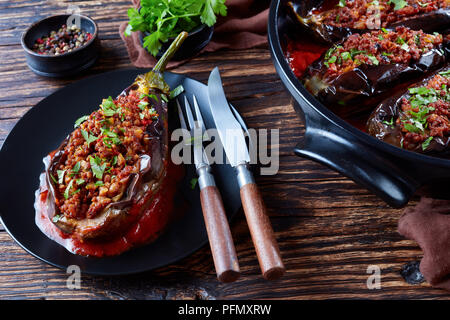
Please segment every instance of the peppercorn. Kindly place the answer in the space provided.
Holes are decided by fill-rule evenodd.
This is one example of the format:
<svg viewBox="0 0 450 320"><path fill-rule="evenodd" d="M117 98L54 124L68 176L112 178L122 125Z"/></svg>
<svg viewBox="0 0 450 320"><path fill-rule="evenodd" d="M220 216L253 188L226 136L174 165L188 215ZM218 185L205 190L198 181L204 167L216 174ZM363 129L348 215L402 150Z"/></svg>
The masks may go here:
<svg viewBox="0 0 450 320"><path fill-rule="evenodd" d="M92 34L80 29L74 25L68 29L66 25L62 25L57 31L51 31L49 35L37 39L34 44L32 49L35 53L46 55L58 55L66 53L71 51L84 45L92 39Z"/></svg>

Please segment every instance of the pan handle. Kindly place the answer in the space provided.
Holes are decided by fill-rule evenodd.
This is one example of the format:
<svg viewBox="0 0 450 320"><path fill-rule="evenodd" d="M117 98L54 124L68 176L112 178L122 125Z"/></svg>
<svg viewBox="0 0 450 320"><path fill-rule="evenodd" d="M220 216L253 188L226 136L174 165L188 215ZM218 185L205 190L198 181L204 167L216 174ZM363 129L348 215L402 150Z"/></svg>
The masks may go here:
<svg viewBox="0 0 450 320"><path fill-rule="evenodd" d="M306 131L303 140L295 147L294 152L298 155L321 163L343 174L369 190L393 207L398 208L405 206L420 184L401 168L402 161L395 161L391 155L375 150L347 131L311 110L306 116Z"/></svg>

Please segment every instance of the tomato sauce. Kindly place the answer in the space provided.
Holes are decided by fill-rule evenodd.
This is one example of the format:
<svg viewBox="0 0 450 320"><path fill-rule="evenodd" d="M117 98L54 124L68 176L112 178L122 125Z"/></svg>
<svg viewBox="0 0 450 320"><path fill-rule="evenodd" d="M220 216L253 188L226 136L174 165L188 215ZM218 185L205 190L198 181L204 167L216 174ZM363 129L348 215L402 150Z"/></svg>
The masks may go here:
<svg viewBox="0 0 450 320"><path fill-rule="evenodd" d="M288 39L286 46L284 49L284 53L292 71L298 78L302 77L308 66L321 57L324 52L329 49L329 46L319 43L313 38L306 35L303 37L299 37ZM343 119L348 122L348 123L362 131L366 131L366 122L369 115L359 115L361 116L347 117Z"/></svg>
<svg viewBox="0 0 450 320"><path fill-rule="evenodd" d="M285 55L287 59L292 70L297 77L301 77L309 65L319 58L329 47L319 44L315 43L310 39L300 39L302 40L294 39L296 40L289 39L285 51Z"/></svg>
<svg viewBox="0 0 450 320"><path fill-rule="evenodd" d="M36 191L36 201L35 205L36 213L36 223L43 233L44 233L51 239L63 246L69 251L78 255L100 257L117 255L134 247L150 243L158 237L173 218L175 208L173 200L176 192L178 184L184 175L184 170L182 166L175 165L170 162L167 169L167 176L165 177L161 186L155 194L151 204L139 218L135 224L124 234L117 238L107 241L83 241L63 232L52 223L47 215L44 214L48 193L45 182L45 173L42 173L40 179L40 189ZM149 193L146 197L139 202L134 204L130 210L130 214L136 214L140 208L153 194Z"/></svg>

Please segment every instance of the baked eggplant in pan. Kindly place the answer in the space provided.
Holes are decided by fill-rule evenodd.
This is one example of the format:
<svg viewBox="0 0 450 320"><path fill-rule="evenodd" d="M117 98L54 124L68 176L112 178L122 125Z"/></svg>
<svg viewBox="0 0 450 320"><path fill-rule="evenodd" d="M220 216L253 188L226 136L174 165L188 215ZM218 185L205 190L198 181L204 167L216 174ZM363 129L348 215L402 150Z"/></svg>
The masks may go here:
<svg viewBox="0 0 450 320"><path fill-rule="evenodd" d="M429 34L420 31L416 31L403 27L398 27L394 30L377 30L362 34L353 34L340 43L333 46L311 65L307 69L301 80L304 85L314 96L341 116L349 116L366 111L374 107L387 96L393 87L405 81L411 81L427 72L436 70L445 64L448 54L447 41L444 45L443 35L437 33Z"/></svg>
<svg viewBox="0 0 450 320"><path fill-rule="evenodd" d="M393 145L412 151L423 153L428 153L438 155L449 155L450 123L450 67L447 66L424 80L389 98L382 102L374 111L370 117L367 124L367 129L368 133L377 138Z"/></svg>
<svg viewBox="0 0 450 320"><path fill-rule="evenodd" d="M398 26L404 26L414 30L421 30L425 32L445 31L450 26L450 0L308 0L288 2L288 9L294 21L311 32L320 39L328 43L334 43L354 33L363 33L371 30L385 28L394 28Z"/></svg>
<svg viewBox="0 0 450 320"><path fill-rule="evenodd" d="M77 120L74 129L56 150L44 158L45 172L41 175L40 202L39 210L58 228L63 232L64 237L74 238L83 242L106 240L120 237L155 205L155 197L166 182L168 174L168 124L167 105L170 89L164 80L162 73L168 61L188 34L183 32L174 41L171 46L152 70L147 74L138 76L133 84L122 92L117 98L103 99L99 109ZM160 207L165 202L157 200Z"/></svg>

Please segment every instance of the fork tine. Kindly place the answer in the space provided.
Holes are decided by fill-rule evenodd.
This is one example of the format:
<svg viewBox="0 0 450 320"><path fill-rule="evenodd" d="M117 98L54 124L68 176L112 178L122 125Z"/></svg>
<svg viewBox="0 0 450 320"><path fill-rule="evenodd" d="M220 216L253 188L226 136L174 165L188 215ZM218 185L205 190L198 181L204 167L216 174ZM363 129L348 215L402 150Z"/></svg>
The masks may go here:
<svg viewBox="0 0 450 320"><path fill-rule="evenodd" d="M182 111L181 106L178 100L178 98L176 101L179 115L181 127L184 129L189 130L187 127L185 119Z"/></svg>
<svg viewBox="0 0 450 320"><path fill-rule="evenodd" d="M197 99L195 95L193 95L194 108L194 112L195 110L197 120L201 129L204 134L204 138L207 140L209 140L209 136L206 131L206 127L204 123L204 122Z"/></svg>
<svg viewBox="0 0 450 320"><path fill-rule="evenodd" d="M192 131L195 127L196 127L193 115L191 108L191 107L186 96L184 96L184 100L186 113L188 120L189 125Z"/></svg>
<svg viewBox="0 0 450 320"><path fill-rule="evenodd" d="M194 108L195 114L196 112L197 122L198 120L200 127L203 129L201 130L206 130L199 106L195 95L193 95Z"/></svg>

